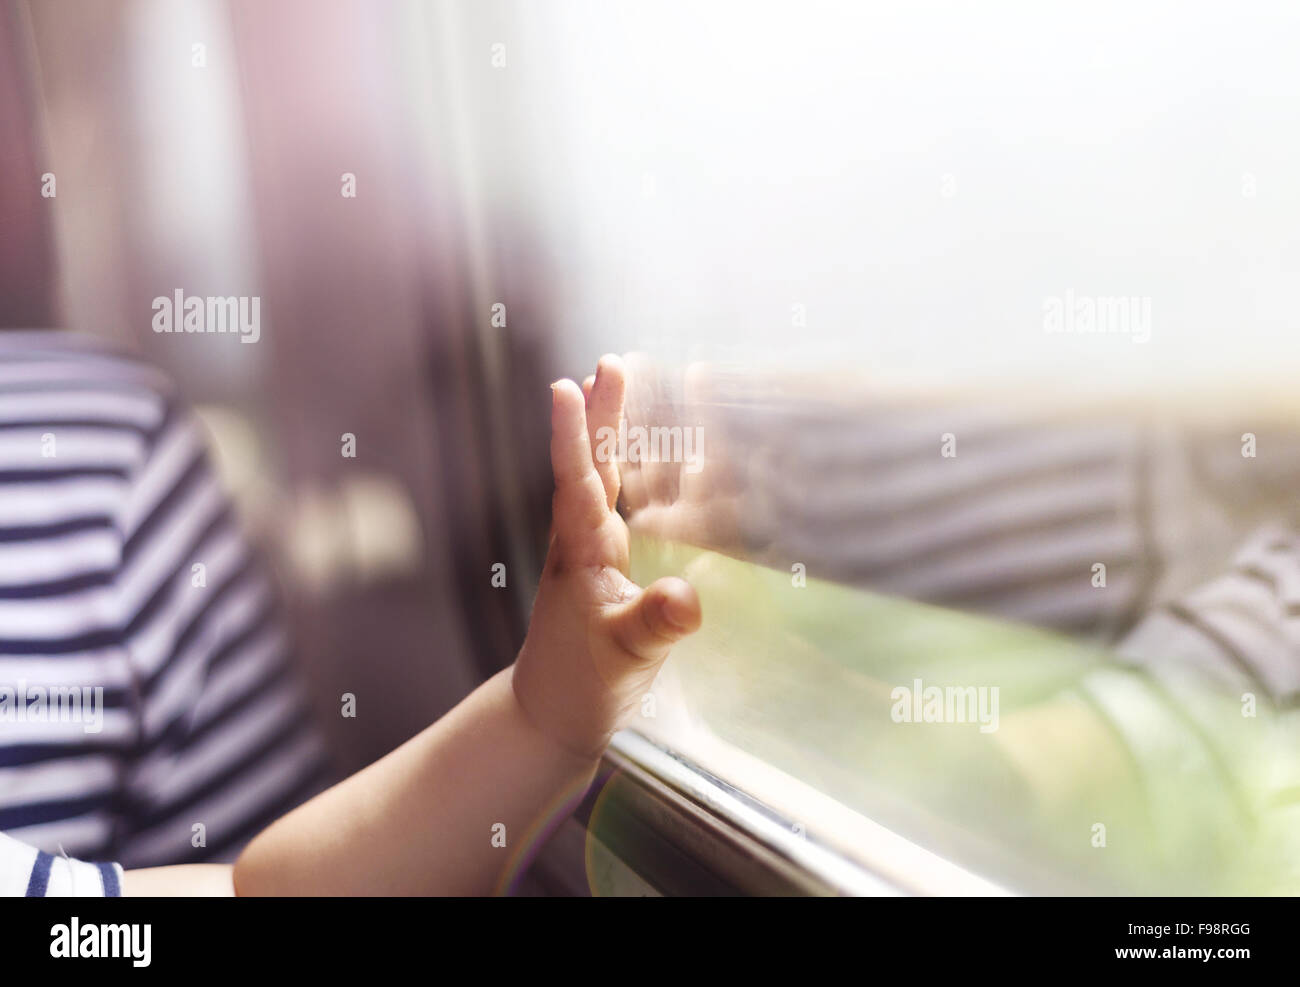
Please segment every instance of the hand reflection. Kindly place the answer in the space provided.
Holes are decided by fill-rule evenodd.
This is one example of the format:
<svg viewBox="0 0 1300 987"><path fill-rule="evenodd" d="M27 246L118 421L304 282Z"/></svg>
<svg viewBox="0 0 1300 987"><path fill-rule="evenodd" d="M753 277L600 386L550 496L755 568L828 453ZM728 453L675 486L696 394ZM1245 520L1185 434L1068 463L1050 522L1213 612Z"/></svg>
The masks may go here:
<svg viewBox="0 0 1300 987"><path fill-rule="evenodd" d="M629 377L626 410L626 438L621 441L622 508L632 532L669 541L683 542L735 555L742 551L740 500L744 486L739 458L728 434L722 377L711 364L696 363L671 371L639 352L625 356Z"/></svg>

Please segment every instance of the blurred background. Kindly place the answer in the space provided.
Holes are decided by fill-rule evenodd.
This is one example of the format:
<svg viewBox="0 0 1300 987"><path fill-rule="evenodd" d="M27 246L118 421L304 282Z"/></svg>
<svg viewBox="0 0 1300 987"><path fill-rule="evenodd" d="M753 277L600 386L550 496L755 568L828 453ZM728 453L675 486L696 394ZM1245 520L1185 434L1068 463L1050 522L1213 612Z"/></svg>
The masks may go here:
<svg viewBox="0 0 1300 987"><path fill-rule="evenodd" d="M204 416L250 527L277 563L318 708L342 769L366 764L446 710L519 647L544 546L550 491L546 451L548 382L587 373L603 351L634 352L636 420L705 428L707 467L699 478L648 470L623 504L640 534L830 581L1115 647L1155 607L1214 577L1261 524L1292 521L1300 446L1294 434L1300 276L1300 112L1294 5L1100 4L547 2L158 0L5 2L2 14L21 58L5 70L39 137L32 176L56 175L51 242L59 324L119 343L167 369ZM261 340L152 332L152 300L181 288L189 295L260 296ZM743 682L682 679L697 720L729 721L734 742L757 753L756 728L795 749L757 693L743 702L750 722L720 699L765 678L752 668ZM1076 299L1122 299L1140 321L1099 333L1051 321ZM931 471L948 432L963 450L937 496ZM334 711L344 691L384 714L341 721ZM1245 431L1270 437L1259 463L1238 455ZM1092 565L1111 563L1108 593L1089 593ZM687 565L645 551L645 573ZM356 436L357 458L340 457L342 435ZM829 774L818 785L854 802Z"/></svg>
<svg viewBox="0 0 1300 987"><path fill-rule="evenodd" d="M564 327L552 306L548 259L528 216L512 222L511 190L483 172L469 139L480 124L517 130L527 121L526 97L503 75L468 71L488 64L494 24L446 5L341 3L115 3L98 5L6 3L4 13L24 57L15 72L35 108L41 150L36 172L56 175L54 218L59 323L127 347L169 371L208 424L245 519L275 560L292 607L294 630L342 768L366 764L446 710L484 676L511 660L520 642L549 507L547 384L559 374ZM190 295L261 296L263 333L256 346L217 336L161 336L151 330L151 299L181 288ZM344 691L380 714L340 722L336 707ZM489 586L491 565L509 565L506 589ZM356 459L340 456L343 433L356 436ZM484 90L465 104L464 85ZM508 313L491 326L494 304Z"/></svg>

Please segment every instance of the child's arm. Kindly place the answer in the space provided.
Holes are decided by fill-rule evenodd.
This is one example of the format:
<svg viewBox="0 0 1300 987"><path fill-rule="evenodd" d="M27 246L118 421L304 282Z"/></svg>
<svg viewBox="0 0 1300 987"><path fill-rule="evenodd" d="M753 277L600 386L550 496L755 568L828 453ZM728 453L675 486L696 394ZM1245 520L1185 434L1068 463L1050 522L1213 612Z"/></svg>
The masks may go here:
<svg viewBox="0 0 1300 987"><path fill-rule="evenodd" d="M610 738L648 690L672 643L699 627L701 616L696 593L682 580L666 578L641 591L627 578L628 530L614 508L620 490L617 463L593 461L594 436L602 425L617 429L625 391L625 372L617 358L603 357L586 398L570 380L553 385L551 457L556 481L552 538L526 640L515 664L489 680L439 721L385 757L283 817L254 839L232 868L188 866L127 872L125 893L151 895L229 892L282 895L480 894L502 889L543 827L562 818L583 793Z"/></svg>

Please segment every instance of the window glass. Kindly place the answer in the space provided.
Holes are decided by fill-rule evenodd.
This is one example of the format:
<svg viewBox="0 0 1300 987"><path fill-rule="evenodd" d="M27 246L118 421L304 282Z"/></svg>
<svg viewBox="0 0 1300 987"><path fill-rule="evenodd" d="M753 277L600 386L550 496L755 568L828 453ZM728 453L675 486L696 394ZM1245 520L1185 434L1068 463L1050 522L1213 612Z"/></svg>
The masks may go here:
<svg viewBox="0 0 1300 987"><path fill-rule="evenodd" d="M1300 544L1294 530L1300 464L1293 325L1300 142L1293 43L1300 11L1282 3L1239 8L1101 2L1071 11L1035 4L560 3L519 19L490 4L458 25L472 44L502 43L508 68L466 58L464 93L482 109L460 121L484 202L537 244L574 372L607 349L632 353L624 498L638 580L685 574L702 594L705 629L674 654L635 730L783 811L797 832L882 868L883 837L863 819L1014 891L1251 892L1295 888L1290 814L1298 804L1291 705L1300 683Z"/></svg>

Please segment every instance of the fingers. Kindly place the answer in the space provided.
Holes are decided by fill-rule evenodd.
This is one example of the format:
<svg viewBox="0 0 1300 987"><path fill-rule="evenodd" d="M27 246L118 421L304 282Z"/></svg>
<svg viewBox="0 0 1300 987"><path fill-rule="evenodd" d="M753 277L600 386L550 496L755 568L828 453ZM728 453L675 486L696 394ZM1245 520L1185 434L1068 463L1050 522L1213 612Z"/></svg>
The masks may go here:
<svg viewBox="0 0 1300 987"><path fill-rule="evenodd" d="M646 661L661 661L675 643L698 629L703 618L697 593L686 581L673 577L665 577L653 583L632 600L617 607L611 618L611 630L615 640L620 646L637 657Z"/></svg>
<svg viewBox="0 0 1300 987"><path fill-rule="evenodd" d="M608 509L613 510L617 502L620 485L617 438L619 423L622 416L626 386L626 375L622 362L617 356L607 355L600 360L590 388L584 387L587 397L587 419L590 443L593 454L595 469L600 476L605 490Z"/></svg>
<svg viewBox="0 0 1300 987"><path fill-rule="evenodd" d="M629 427L653 428L658 427L670 429L680 425L676 403L673 398L674 380L663 368L644 354L629 355L630 385L627 401L627 412ZM681 465L658 455L643 456L637 464L639 489L648 503L668 505L675 502L678 495L678 484Z"/></svg>
<svg viewBox="0 0 1300 987"><path fill-rule="evenodd" d="M581 391L572 380L563 379L552 385L553 400L552 417L551 458L556 490L553 522L557 536L563 541L572 542L583 538L608 517L604 485L594 467L586 420L585 405Z"/></svg>
<svg viewBox="0 0 1300 987"><path fill-rule="evenodd" d="M626 389L624 415L630 428L647 423L648 410L646 406L646 380L653 378L653 366L646 355L641 353L629 353L626 358ZM627 512L633 514L649 505L649 494L641 468L641 462L637 459L623 463L620 470L621 492Z"/></svg>

